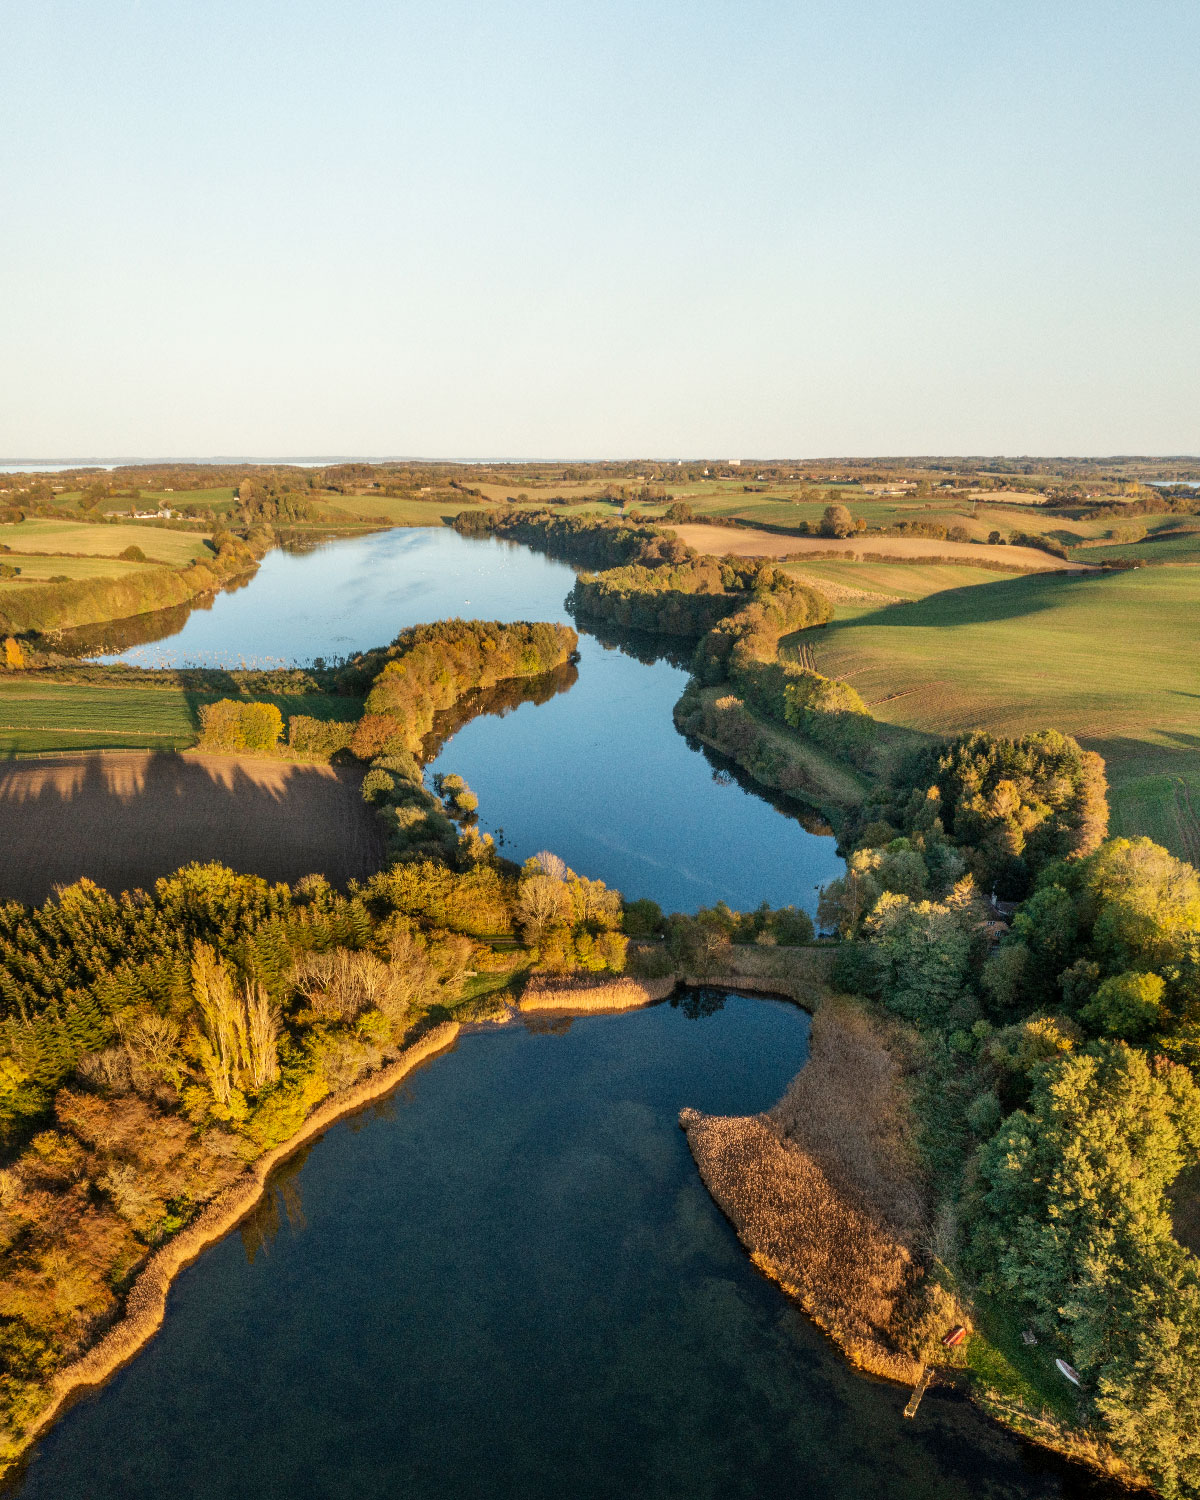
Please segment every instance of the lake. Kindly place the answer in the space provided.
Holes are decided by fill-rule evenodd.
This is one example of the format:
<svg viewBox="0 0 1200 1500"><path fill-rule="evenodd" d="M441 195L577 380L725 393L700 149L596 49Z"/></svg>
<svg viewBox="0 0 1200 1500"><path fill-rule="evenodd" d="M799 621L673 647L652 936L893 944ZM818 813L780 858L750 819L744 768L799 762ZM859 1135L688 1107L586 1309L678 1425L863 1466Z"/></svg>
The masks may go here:
<svg viewBox="0 0 1200 1500"><path fill-rule="evenodd" d="M744 1114L772 1104L807 1056L808 1017L793 1005L713 991L695 991L644 1011L468 1034L379 1104L338 1124L278 1174L260 1211L178 1277L163 1329L131 1365L71 1410L40 1444L14 1491L20 1500L624 1500L861 1500L1075 1500L1114 1492L1003 1433L958 1396L933 1389L913 1422L902 1417L907 1391L855 1376L796 1307L756 1272L700 1182L676 1119L681 1106Z"/></svg>
<svg viewBox="0 0 1200 1500"><path fill-rule="evenodd" d="M816 890L843 869L831 833L808 831L795 804L786 812L741 784L734 768L688 744L675 729L670 714L687 681L688 672L637 641L621 649L581 630L577 680L549 700L478 718L453 735L429 769L462 773L479 797L481 828L503 834L505 853L518 861L550 848L581 874L603 879L630 898L653 897L667 910L688 910L724 900L736 909L793 904L815 912ZM576 576L568 565L495 538L469 540L446 528L412 528L329 543L307 552L272 551L248 584L214 597L211 608L195 609L163 639L96 657L144 665L279 666L338 658L391 641L403 627L449 617L572 621L563 604Z"/></svg>

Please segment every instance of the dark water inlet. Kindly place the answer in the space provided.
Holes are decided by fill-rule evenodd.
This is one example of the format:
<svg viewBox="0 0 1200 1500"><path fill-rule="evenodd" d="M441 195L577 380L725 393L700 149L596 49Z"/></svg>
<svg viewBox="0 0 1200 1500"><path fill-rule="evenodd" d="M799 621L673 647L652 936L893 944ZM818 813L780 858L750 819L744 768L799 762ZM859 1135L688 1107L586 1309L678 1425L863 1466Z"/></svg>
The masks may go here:
<svg viewBox="0 0 1200 1500"><path fill-rule="evenodd" d="M794 1006L708 990L643 1011L470 1034L378 1106L332 1128L275 1186L274 1200L178 1278L163 1330L130 1366L68 1413L39 1446L14 1493L23 1500L431 1500L613 1500L767 1500L808 1495L828 1500L1062 1500L1113 1492L1011 1438L962 1401L933 1390L913 1423L901 1416L907 1391L856 1377L803 1316L753 1268L700 1183L676 1117L681 1106L741 1114L772 1104L807 1055L808 1018Z"/></svg>

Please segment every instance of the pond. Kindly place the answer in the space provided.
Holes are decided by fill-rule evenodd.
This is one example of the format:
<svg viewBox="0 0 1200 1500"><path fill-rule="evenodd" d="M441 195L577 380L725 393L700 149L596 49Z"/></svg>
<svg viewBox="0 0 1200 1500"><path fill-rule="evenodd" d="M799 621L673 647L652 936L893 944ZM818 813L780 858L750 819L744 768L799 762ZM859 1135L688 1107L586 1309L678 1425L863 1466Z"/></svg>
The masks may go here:
<svg viewBox="0 0 1200 1500"><path fill-rule="evenodd" d="M1113 1492L1003 1433L959 1397L933 1389L913 1422L902 1417L907 1391L855 1376L802 1314L755 1271L697 1176L676 1116L684 1104L719 1113L749 1113L773 1103L807 1055L808 1017L794 1006L715 991L696 991L641 1012L479 1031L424 1067L382 1103L336 1125L279 1173L258 1213L179 1276L162 1330L130 1366L71 1410L40 1444L14 1491L25 1500L427 1500L768 1500L807 1496L843 1500L1058 1500Z"/></svg>
<svg viewBox="0 0 1200 1500"><path fill-rule="evenodd" d="M733 768L687 744L674 727L670 711L686 685L687 671L639 643L607 644L581 630L578 675L547 699L476 719L451 737L429 769L462 773L479 797L482 828L503 834L505 853L519 861L550 848L581 874L603 879L632 899L647 895L669 910L689 911L723 899L736 909L793 904L815 912L816 890L843 869L830 832L807 829L795 804L783 811L741 784ZM330 543L308 552L271 551L250 582L180 619L172 614L165 639L97 657L142 665L275 666L333 659L389 642L406 626L451 617L572 621L563 604L576 576L570 567L508 542L464 538L447 528L413 528Z"/></svg>

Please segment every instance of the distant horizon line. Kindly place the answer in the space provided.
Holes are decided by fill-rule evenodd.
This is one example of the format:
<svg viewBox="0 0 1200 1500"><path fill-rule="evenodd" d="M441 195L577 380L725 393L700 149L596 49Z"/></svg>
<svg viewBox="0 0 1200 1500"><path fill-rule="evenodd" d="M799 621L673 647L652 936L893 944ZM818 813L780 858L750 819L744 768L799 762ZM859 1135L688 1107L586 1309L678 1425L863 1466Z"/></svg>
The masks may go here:
<svg viewBox="0 0 1200 1500"><path fill-rule="evenodd" d="M925 461L1089 462L1106 463L1139 461L1165 463L1200 463L1200 453L1037 454L1033 453L925 453L892 453L819 455L809 457L752 455L738 458L715 458L710 455L682 456L632 455L618 458L577 455L440 457L406 454L364 455L360 453L347 454L254 456L245 454L185 455L96 455L67 458L0 458L0 469L14 470L134 467L155 464L190 464L200 466L239 464L314 467L342 463L382 465L402 463L483 465L558 464L694 464L703 462L737 466L830 463L914 463Z"/></svg>

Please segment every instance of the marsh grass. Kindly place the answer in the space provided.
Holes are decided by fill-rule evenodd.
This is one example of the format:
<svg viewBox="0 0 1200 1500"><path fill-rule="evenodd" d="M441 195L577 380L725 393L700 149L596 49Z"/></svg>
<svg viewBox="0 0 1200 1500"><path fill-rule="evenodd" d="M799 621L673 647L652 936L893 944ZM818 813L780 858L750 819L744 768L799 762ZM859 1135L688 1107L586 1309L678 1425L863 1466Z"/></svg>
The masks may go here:
<svg viewBox="0 0 1200 1500"><path fill-rule="evenodd" d="M557 977L545 975L534 975L526 986L520 1000L520 1010L528 1011L619 1011L653 1003L668 996L676 985L673 977L654 979L635 979L625 975L594 978L574 976Z"/></svg>
<svg viewBox="0 0 1200 1500"><path fill-rule="evenodd" d="M791 1293L856 1366L878 1376L913 1383L958 1308L938 1282L924 1276L929 1210L925 1185L911 1143L914 1133L907 1079L913 1060L900 1029L867 1013L860 1004L829 991L829 949L814 947L770 950L734 949L728 973L711 982L758 987L784 994L814 1010L810 1060L775 1107L760 1116L721 1118L684 1110L680 1118L702 1178L759 1268Z"/></svg>

